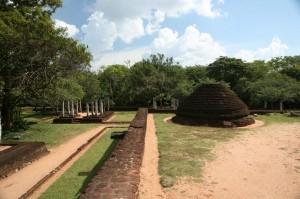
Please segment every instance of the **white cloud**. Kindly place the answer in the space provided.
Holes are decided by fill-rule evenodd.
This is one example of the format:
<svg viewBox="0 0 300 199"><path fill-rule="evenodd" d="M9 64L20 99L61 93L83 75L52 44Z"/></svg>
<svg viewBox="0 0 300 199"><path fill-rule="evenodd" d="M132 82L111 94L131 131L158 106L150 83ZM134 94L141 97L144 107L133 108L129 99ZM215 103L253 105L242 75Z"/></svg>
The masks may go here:
<svg viewBox="0 0 300 199"><path fill-rule="evenodd" d="M128 43L132 42L133 39L140 37L144 35L144 31L143 20L140 18L126 18L118 22L115 22L117 28L118 36L121 39L125 42Z"/></svg>
<svg viewBox="0 0 300 199"><path fill-rule="evenodd" d="M78 32L79 34L79 29L74 25L72 25L58 19L53 20L55 21L55 27L58 28L65 28L68 35L71 37L75 36Z"/></svg>
<svg viewBox="0 0 300 199"><path fill-rule="evenodd" d="M90 47L91 51L94 55L97 54L101 53L108 50L113 50L113 45L115 41L117 38L117 30L116 25L112 22L104 18L104 14L101 12L94 12L88 19L88 23L81 28L83 32L84 33L85 33L83 41L86 44Z"/></svg>
<svg viewBox="0 0 300 199"><path fill-rule="evenodd" d="M118 51L119 52L106 52L98 54L94 57L93 66L93 70L97 70L99 66L105 65L120 64L125 64L125 61L130 60L131 65L141 60L151 54L162 53L169 57L173 57L176 62L178 61L181 65L186 66L192 66L197 64L206 65L212 62L217 58L221 56L227 56L224 48L214 40L210 34L201 32L197 29L195 25L187 27L183 35L180 36L177 32L169 28L163 28L159 30L159 34L152 42L150 47L143 47L135 49Z"/></svg>
<svg viewBox="0 0 300 199"><path fill-rule="evenodd" d="M113 51L115 42L119 39L127 44L129 44L138 38L145 36L146 34L150 35L160 30L162 25L166 18L171 17L178 17L189 13L194 12L201 16L212 18L218 17L222 15L220 11L214 8L213 0L163 0L165 1L157 0L150 1L130 0L125 1L123 0L116 0L112 2L111 0L95 0L94 9L86 24L82 26L83 36L83 42L89 46L94 57L98 57L105 53ZM170 32L159 33L160 35L155 42L159 45L170 45L163 48L172 48L172 43L177 42L171 40L177 38L177 35L172 35L173 37L167 39L168 35L163 36L162 34L169 34ZM224 1L223 0L215 1L216 6ZM201 35L202 38L205 35Z"/></svg>
<svg viewBox="0 0 300 199"><path fill-rule="evenodd" d="M288 48L288 46L281 41L279 37L273 37L272 41L271 42L267 47L263 48L259 48L259 49L254 51L244 50L239 51L235 56L235 57L243 59L243 60L251 62L255 60L268 60L272 58L273 57L280 56L284 55L285 50L289 49Z"/></svg>
<svg viewBox="0 0 300 199"><path fill-rule="evenodd" d="M156 37L152 43L154 49L162 49L160 48L167 49L174 48L174 47L178 42L178 33L168 28L165 28L160 30L157 39Z"/></svg>
<svg viewBox="0 0 300 199"><path fill-rule="evenodd" d="M142 60L144 57L146 55L150 53L148 47L140 47L140 48L128 50L125 50L117 52L110 52L101 54L100 56L94 57L94 60L92 64L94 67L93 66L92 70L96 71L99 67L104 65L104 66L108 65L117 64L126 65L126 63L125 62L129 60L130 61L130 65L132 65L137 62Z"/></svg>
<svg viewBox="0 0 300 199"><path fill-rule="evenodd" d="M158 36L152 43L152 53L164 53L167 57L172 57L182 65L189 66L198 64L205 65L210 63L214 61L217 57L226 55L225 49L219 44L207 33L203 33L198 30L195 25L187 27L183 35L179 37L178 33L168 28L161 29Z"/></svg>
<svg viewBox="0 0 300 199"><path fill-rule="evenodd" d="M157 10L154 13L148 17L149 20L147 26L146 25L146 30L147 34L151 34L157 31L158 31L161 26L160 25L165 19L165 13L161 11Z"/></svg>

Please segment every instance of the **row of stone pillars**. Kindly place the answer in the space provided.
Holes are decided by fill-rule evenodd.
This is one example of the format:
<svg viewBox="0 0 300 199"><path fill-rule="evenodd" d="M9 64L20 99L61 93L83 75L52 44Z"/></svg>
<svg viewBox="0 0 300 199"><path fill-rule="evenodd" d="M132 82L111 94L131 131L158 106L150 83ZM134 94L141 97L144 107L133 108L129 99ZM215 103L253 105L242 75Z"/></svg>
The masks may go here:
<svg viewBox="0 0 300 199"><path fill-rule="evenodd" d="M101 100L97 100L86 104L86 108L87 116L88 116L91 114L93 116L98 116L99 114L103 114L106 110L109 111L109 101ZM82 112L82 105L81 100L79 101L75 101L75 103L73 100L64 102L63 100L62 105L62 117L65 117L66 114L73 117L76 115L78 115L79 112ZM90 105L91 107L91 113L90 111Z"/></svg>
<svg viewBox="0 0 300 199"><path fill-rule="evenodd" d="M179 105L179 100L177 99L171 99L171 106L173 109L177 109ZM153 109L155 109L156 111L157 107L157 99L155 98L153 98Z"/></svg>
<svg viewBox="0 0 300 199"><path fill-rule="evenodd" d="M67 114L70 116L75 117L73 116L78 115L78 113L82 111L81 99L80 101L75 101L75 104L74 102L72 99L71 101L67 101L66 104L65 101L62 102L62 117L65 117L65 110L66 112L65 108L65 104L67 106L66 108L67 110ZM74 106L75 105L75 108Z"/></svg>
<svg viewBox="0 0 300 199"><path fill-rule="evenodd" d="M108 101L102 100L97 100L93 102L91 102L91 116L98 116L99 114L103 114L105 111L109 111L109 101L107 100ZM86 105L86 109L87 117L89 117L90 115L90 105L88 102Z"/></svg>

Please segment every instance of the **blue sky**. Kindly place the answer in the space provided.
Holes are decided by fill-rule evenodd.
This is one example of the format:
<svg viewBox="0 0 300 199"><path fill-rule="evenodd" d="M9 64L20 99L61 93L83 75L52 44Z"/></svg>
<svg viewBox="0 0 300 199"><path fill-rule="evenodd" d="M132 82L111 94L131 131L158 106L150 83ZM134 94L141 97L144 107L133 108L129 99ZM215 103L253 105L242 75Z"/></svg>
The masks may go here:
<svg viewBox="0 0 300 199"><path fill-rule="evenodd" d="M74 2L74 0L63 0L63 7L58 9L53 16L57 26L66 27L70 36L87 45L94 58L92 64L93 70L97 70L101 65L124 64L128 59L131 65L143 58L147 58L149 54L164 53L167 57L172 57L183 66L206 65L212 62L220 56L226 56L240 58L249 62L259 59L268 60L273 57L279 56L300 55L300 0L176 0L83 0Z"/></svg>

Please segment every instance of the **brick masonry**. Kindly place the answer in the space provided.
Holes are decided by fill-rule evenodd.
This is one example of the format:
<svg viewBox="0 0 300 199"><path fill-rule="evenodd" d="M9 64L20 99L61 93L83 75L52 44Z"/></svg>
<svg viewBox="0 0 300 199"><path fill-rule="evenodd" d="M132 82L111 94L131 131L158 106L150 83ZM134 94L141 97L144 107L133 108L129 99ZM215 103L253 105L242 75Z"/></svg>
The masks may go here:
<svg viewBox="0 0 300 199"><path fill-rule="evenodd" d="M145 141L145 136L147 123L147 119L148 109L144 108L139 108L135 117L132 121L124 138L120 141L118 145L114 150L111 156L105 163L88 185L83 194L79 197L80 199L109 198L120 198L133 199L138 197L138 190L140 179L140 170L142 163Z"/></svg>

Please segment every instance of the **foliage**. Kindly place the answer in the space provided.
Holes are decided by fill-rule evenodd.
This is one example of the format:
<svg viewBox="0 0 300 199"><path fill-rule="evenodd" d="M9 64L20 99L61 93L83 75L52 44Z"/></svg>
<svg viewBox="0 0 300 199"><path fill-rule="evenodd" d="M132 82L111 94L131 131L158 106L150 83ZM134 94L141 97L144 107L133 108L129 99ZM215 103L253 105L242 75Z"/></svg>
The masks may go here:
<svg viewBox="0 0 300 199"><path fill-rule="evenodd" d="M84 71L80 73L78 82L82 88L84 93L84 95L82 99L82 101L87 103L98 99L101 98L101 91L99 82L97 74L93 72L89 71Z"/></svg>
<svg viewBox="0 0 300 199"><path fill-rule="evenodd" d="M0 13L0 59L1 63L0 72L0 79L3 84L2 94L1 98L3 122L4 128L9 128L12 122L12 111L15 106L20 103L20 100L32 97L40 98L44 91L56 78L69 76L79 70L85 70L89 65L91 58L90 53L86 52L86 47L80 44L76 41L68 37L63 29L55 29L54 24L51 18L51 14L62 4L60 0L23 1L15 0L5 0L1 2Z"/></svg>
<svg viewBox="0 0 300 199"><path fill-rule="evenodd" d="M100 85L100 97L110 99L112 104L126 105L130 99L127 91L129 90L128 87L128 81L129 70L126 66L120 65L112 65L105 68L101 68L103 69L99 71L98 77Z"/></svg>
<svg viewBox="0 0 300 199"><path fill-rule="evenodd" d="M162 103L162 99L170 100L173 96L181 97L185 95L186 89L188 85L184 80L186 80L184 69L180 66L173 64L173 58L167 58L162 54L158 54L156 55L150 55L150 58L137 63L130 68L130 75L131 89L130 93L135 93L135 98L132 100L136 103L140 103L146 106L154 97L159 98Z"/></svg>
<svg viewBox="0 0 300 199"><path fill-rule="evenodd" d="M273 106L273 103L277 101L282 102L292 102L296 100L300 95L300 83L296 80L287 76L283 75L282 74L273 72L253 84L251 89L253 94L253 97L256 98L261 99L259 100L270 102Z"/></svg>

